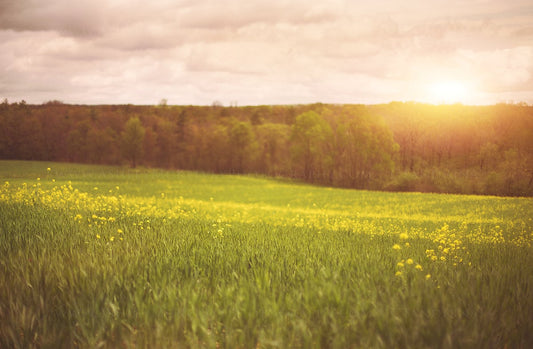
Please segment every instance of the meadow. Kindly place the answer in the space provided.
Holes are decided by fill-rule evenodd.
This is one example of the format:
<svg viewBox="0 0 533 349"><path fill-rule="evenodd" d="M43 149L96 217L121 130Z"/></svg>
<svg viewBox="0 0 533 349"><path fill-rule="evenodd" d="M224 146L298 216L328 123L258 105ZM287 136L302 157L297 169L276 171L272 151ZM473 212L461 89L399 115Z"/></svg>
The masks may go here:
<svg viewBox="0 0 533 349"><path fill-rule="evenodd" d="M313 186L291 181L255 176L239 176L42 162L0 161L0 348L99 348L284 348L295 347L318 348L524 348L533 346L533 199L504 197L361 191Z"/></svg>

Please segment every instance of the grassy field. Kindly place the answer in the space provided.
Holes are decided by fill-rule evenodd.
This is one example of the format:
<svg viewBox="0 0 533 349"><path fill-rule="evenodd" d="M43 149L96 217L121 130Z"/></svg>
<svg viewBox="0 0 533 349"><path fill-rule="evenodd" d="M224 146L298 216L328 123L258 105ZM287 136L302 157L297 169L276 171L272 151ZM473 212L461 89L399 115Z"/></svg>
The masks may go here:
<svg viewBox="0 0 533 349"><path fill-rule="evenodd" d="M0 161L0 348L56 347L165 348L201 347L214 348L435 348L525 348L533 346L533 199L409 193L391 193L334 189L250 176L230 176L37 162Z"/></svg>

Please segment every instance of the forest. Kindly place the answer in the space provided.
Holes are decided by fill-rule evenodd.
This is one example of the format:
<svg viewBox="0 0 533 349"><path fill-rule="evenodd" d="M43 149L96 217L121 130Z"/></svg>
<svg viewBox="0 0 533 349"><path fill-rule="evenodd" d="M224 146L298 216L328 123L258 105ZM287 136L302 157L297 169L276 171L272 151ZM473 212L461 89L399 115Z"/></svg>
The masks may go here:
<svg viewBox="0 0 533 349"><path fill-rule="evenodd" d="M37 105L4 100L0 105L0 159L31 160L120 165L233 174L255 174L303 181L320 185L373 190L477 194L511 196L533 196L533 106L521 104L501 104L489 106L433 105L410 102L396 102L374 105L340 105L319 103L306 105L223 106L218 102L208 106L171 106L164 103L152 106L130 105L73 105L52 101Z"/></svg>

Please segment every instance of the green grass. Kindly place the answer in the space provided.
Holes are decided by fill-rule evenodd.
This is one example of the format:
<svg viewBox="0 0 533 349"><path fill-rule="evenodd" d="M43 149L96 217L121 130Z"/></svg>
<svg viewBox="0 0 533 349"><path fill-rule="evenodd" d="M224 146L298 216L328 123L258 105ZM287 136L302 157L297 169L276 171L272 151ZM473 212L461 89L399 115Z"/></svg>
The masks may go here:
<svg viewBox="0 0 533 349"><path fill-rule="evenodd" d="M0 161L0 348L50 347L92 347L180 348L184 347L265 348L309 347L316 348L532 347L533 343L533 199L359 191L325 188L250 176L225 176L180 172L36 162Z"/></svg>

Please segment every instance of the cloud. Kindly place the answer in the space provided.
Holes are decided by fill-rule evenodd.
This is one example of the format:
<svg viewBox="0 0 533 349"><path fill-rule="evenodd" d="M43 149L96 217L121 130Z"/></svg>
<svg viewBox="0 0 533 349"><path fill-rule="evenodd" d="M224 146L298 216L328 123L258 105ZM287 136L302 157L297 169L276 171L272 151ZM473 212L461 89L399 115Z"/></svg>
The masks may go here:
<svg viewBox="0 0 533 349"><path fill-rule="evenodd" d="M329 101L387 101L400 98L417 99L417 87L429 80L456 77L476 81L493 94L531 90L533 33L531 25L533 14L529 1L474 0L467 3L457 0L428 2L419 0L357 2L345 0L320 1L286 0L259 0L251 2L235 0L161 0L148 2L137 0L85 0L72 2L68 0L0 0L0 97L21 98L40 103L44 98L78 102L137 103L154 103L164 97L175 103L210 103L216 99L239 100L243 103L267 103Z"/></svg>
<svg viewBox="0 0 533 349"><path fill-rule="evenodd" d="M80 1L58 0L50 1L28 0L3 0L0 6L0 28L5 29L10 29L18 31L57 31L61 33L78 37L92 36L100 34L103 22L104 14L104 10L97 1Z"/></svg>
<svg viewBox="0 0 533 349"><path fill-rule="evenodd" d="M470 70L474 76L478 77L480 82L488 92L504 92L512 90L518 90L526 88L533 90L533 47L518 47L510 49L505 49L486 51L479 51L465 50L458 52L459 58L464 64L466 69Z"/></svg>

